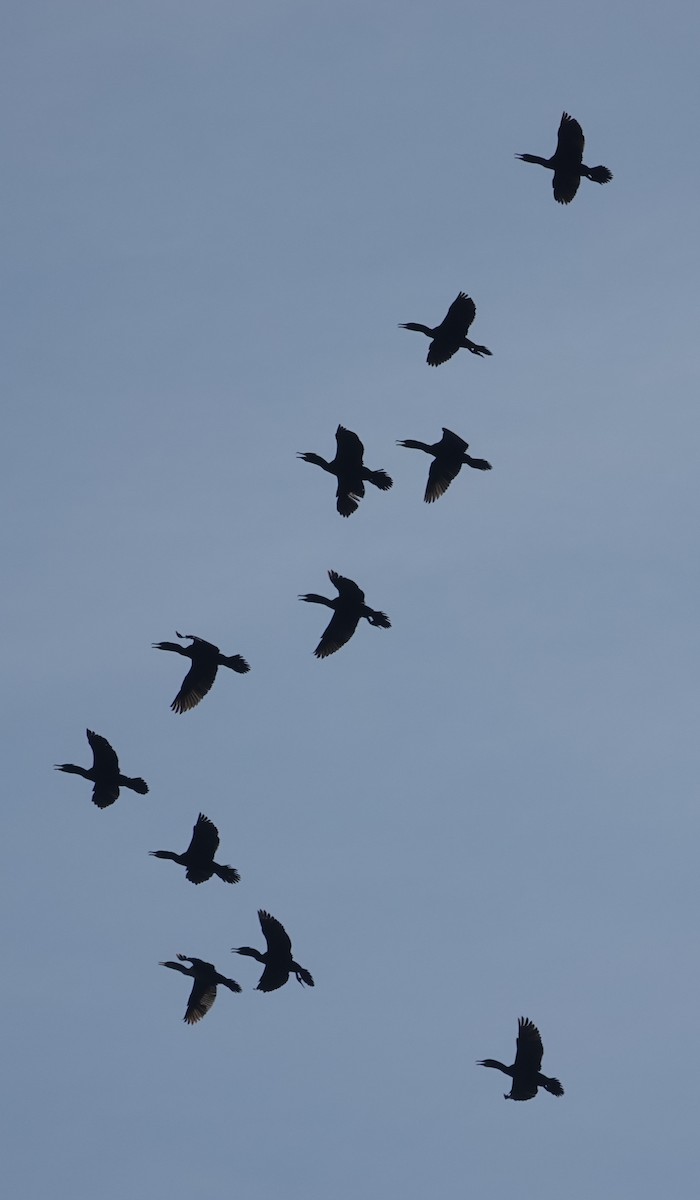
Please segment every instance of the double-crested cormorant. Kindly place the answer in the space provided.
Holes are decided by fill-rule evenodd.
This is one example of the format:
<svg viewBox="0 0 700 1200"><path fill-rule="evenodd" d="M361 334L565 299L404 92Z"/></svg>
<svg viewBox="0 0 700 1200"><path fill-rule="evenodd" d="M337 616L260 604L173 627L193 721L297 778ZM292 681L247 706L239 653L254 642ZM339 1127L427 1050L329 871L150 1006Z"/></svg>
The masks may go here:
<svg viewBox="0 0 700 1200"><path fill-rule="evenodd" d="M364 447L357 434L338 424L335 437L337 445L336 455L333 460L327 461L313 452L298 453L298 457L307 462L317 465L337 477L337 511L346 518L357 510L360 499L365 495L364 481L369 482L381 490L386 491L392 487L393 481L384 470L369 471L363 464Z"/></svg>
<svg viewBox="0 0 700 1200"><path fill-rule="evenodd" d="M559 1080L541 1074L540 1069L543 1052L543 1046L539 1031L531 1020L521 1017L518 1023L518 1032L515 1061L512 1066L507 1066L496 1060L489 1059L480 1061L477 1065L498 1069L512 1078L511 1093L504 1094L504 1098L521 1101L530 1099L536 1096L538 1087L542 1087L552 1095L559 1097L565 1093Z"/></svg>
<svg viewBox="0 0 700 1200"><path fill-rule="evenodd" d="M213 964L204 961L198 958L177 954L178 962L167 961L158 964L194 978L194 983L188 1001L184 1021L189 1024L195 1024L204 1017L214 1004L218 985L223 985L236 994L242 990L238 983L219 974ZM188 967L181 966L182 962L188 962L192 965Z"/></svg>
<svg viewBox="0 0 700 1200"><path fill-rule="evenodd" d="M398 327L423 333L432 339L427 356L427 363L432 366L438 366L450 359L460 348L465 348L478 356L491 356L491 352L487 347L476 344L466 336L476 314L475 302L465 292L460 292L448 310L447 314L441 324L434 328L417 323L402 324Z"/></svg>
<svg viewBox="0 0 700 1200"><path fill-rule="evenodd" d="M209 818L200 813L194 827L191 841L185 852L181 854L162 850L149 853L154 857L170 860L186 867L186 878L196 885L209 880L215 874L223 881L232 884L237 883L240 879L239 871L229 866L222 866L214 862L214 856L219 846L219 836L217 828Z"/></svg>
<svg viewBox="0 0 700 1200"><path fill-rule="evenodd" d="M288 981L290 974L294 973L299 983L314 987L314 981L310 973L293 959L292 954L291 940L280 922L264 910L259 910L258 915L262 931L268 947L264 953L249 947L232 948L232 952L251 957L262 963L265 967L256 989L265 992L271 992L283 986Z"/></svg>
<svg viewBox="0 0 700 1200"><path fill-rule="evenodd" d="M527 154L516 155L520 160L541 165L554 171L552 183L555 199L558 203L567 204L573 200L578 190L582 176L600 184L608 183L614 177L606 166L587 167L582 161L585 141L582 129L577 120L564 111L560 122L556 152L549 158Z"/></svg>
<svg viewBox="0 0 700 1200"><path fill-rule="evenodd" d="M141 777L131 778L120 774L117 754L105 738L88 729L86 735L93 753L93 765L89 770L73 764L57 764L55 769L69 773L78 774L94 783L92 801L101 809L107 808L117 800L121 787L126 787L140 794L147 794L149 790L145 781Z"/></svg>
<svg viewBox="0 0 700 1200"><path fill-rule="evenodd" d="M424 499L426 503L432 503L443 495L452 481L459 473L463 464L482 471L491 470L491 465L487 460L473 458L467 454L468 444L463 439L443 426L443 436L440 441L432 445L411 439L398 441L398 445L409 448L419 449L435 457L430 469Z"/></svg>
<svg viewBox="0 0 700 1200"><path fill-rule="evenodd" d="M214 683L219 666L225 666L240 674L247 673L250 669L249 665L241 655L224 656L218 647L194 635L182 635L176 631L176 637L191 639L192 645L184 647L172 642L153 643L154 648L174 652L191 659L192 665L183 682L181 689L170 707L176 713L184 713L194 708L210 690Z"/></svg>
<svg viewBox="0 0 700 1200"><path fill-rule="evenodd" d="M306 594L299 596L300 600L324 605L334 610L334 615L324 632L314 653L317 658L324 658L334 653L347 643L353 635L361 618L366 618L371 625L389 629L391 625L389 618L383 612L371 609L365 603L365 594L355 582L331 570L327 573L331 581L338 591L337 598L331 599L315 594Z"/></svg>

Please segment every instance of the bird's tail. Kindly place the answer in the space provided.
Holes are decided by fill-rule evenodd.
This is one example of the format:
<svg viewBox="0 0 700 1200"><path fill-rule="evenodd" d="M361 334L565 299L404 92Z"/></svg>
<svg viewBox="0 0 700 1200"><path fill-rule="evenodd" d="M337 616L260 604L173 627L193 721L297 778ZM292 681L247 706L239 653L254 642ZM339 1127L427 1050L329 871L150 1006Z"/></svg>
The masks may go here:
<svg viewBox="0 0 700 1200"><path fill-rule="evenodd" d="M492 356L492 352L485 346L474 343L469 339L465 337L464 346L477 356Z"/></svg>
<svg viewBox="0 0 700 1200"><path fill-rule="evenodd" d="M315 986L313 978L309 972L309 971L297 964L295 968L295 973L297 980L301 983L311 987Z"/></svg>
<svg viewBox="0 0 700 1200"><path fill-rule="evenodd" d="M492 469L491 464L486 460L474 458L468 455L464 455L464 462L472 468L483 471L487 471Z"/></svg>
<svg viewBox="0 0 700 1200"><path fill-rule="evenodd" d="M371 625L387 629L391 627L391 622L386 614L377 610L370 610L370 612L367 619Z"/></svg>
<svg viewBox="0 0 700 1200"><path fill-rule="evenodd" d="M604 184L612 180L613 176L611 171L607 167L600 165L589 169L587 175L588 179L589 179L600 184Z"/></svg>
<svg viewBox="0 0 700 1200"><path fill-rule="evenodd" d="M220 664L226 666L238 673L243 674L250 671L250 667L246 660L240 654L229 656L220 655Z"/></svg>
<svg viewBox="0 0 700 1200"><path fill-rule="evenodd" d="M393 485L393 481L389 475L383 470L371 471L367 470L364 477L369 482L379 489L383 491L389 490Z"/></svg>
<svg viewBox="0 0 700 1200"><path fill-rule="evenodd" d="M230 884L234 884L240 881L240 875L237 870L227 865L223 866L217 864L213 864L215 874L223 881Z"/></svg>
<svg viewBox="0 0 700 1200"><path fill-rule="evenodd" d="M148 784L140 777L133 778L123 777L119 780L121 786L129 788L140 794L144 795L149 792Z"/></svg>
<svg viewBox="0 0 700 1200"><path fill-rule="evenodd" d="M538 1084L551 1094L557 1097L561 1097L564 1093L563 1087L558 1079L541 1075L538 1076Z"/></svg>

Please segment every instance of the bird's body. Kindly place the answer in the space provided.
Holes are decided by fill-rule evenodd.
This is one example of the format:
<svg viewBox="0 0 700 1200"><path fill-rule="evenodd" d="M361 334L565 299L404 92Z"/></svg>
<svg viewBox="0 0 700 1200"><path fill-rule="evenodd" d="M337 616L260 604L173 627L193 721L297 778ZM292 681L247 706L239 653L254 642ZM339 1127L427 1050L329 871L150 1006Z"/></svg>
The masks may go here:
<svg viewBox="0 0 700 1200"><path fill-rule="evenodd" d="M158 964L194 978L194 983L188 1001L184 1021L189 1024L195 1024L204 1017L214 1004L218 985L224 986L234 993L240 993L242 989L236 981L220 975L214 965L198 958L177 954L178 962L167 961ZM191 967L183 967L182 962L189 962Z"/></svg>
<svg viewBox="0 0 700 1200"><path fill-rule="evenodd" d="M118 798L121 787L128 788L140 794L147 794L149 789L145 781L139 777L134 778L125 776L120 773L118 757L108 740L88 729L86 735L93 753L93 766L88 769L69 763L56 765L56 769L68 773L77 774L94 783L92 796L93 804L102 809L111 806Z"/></svg>
<svg viewBox="0 0 700 1200"><path fill-rule="evenodd" d="M487 347L476 344L466 336L476 314L476 307L473 299L461 291L451 305L443 321L436 327L432 328L419 323L401 323L400 328L421 332L432 339L426 362L432 366L438 366L449 360L461 348L465 348L477 356L491 356L491 352Z"/></svg>
<svg viewBox="0 0 700 1200"><path fill-rule="evenodd" d="M264 953L250 947L233 948L232 952L251 957L263 964L265 968L256 989L265 992L270 992L278 989L288 982L290 974L294 973L299 983L314 987L314 981L310 973L293 959L291 941L286 931L280 922L264 910L259 910L258 915L262 931L266 941L267 947Z"/></svg>
<svg viewBox="0 0 700 1200"><path fill-rule="evenodd" d="M543 1046L539 1031L531 1020L521 1017L518 1023L518 1031L515 1063L511 1066L507 1066L497 1060L482 1060L477 1064L500 1070L512 1079L511 1091L503 1098L523 1101L536 1097L539 1086L558 1098L564 1094L564 1090L558 1079L544 1076L540 1070L543 1053Z"/></svg>
<svg viewBox="0 0 700 1200"><path fill-rule="evenodd" d="M250 669L248 663L238 654L230 656L223 655L218 647L194 635L182 635L176 631L176 637L191 640L191 645L186 647L170 642L153 643L152 647L177 653L190 659L192 664L179 692L170 707L176 713L184 713L194 708L212 688L219 666L225 666L240 674L246 674Z"/></svg>
<svg viewBox="0 0 700 1200"><path fill-rule="evenodd" d="M491 464L485 460L473 458L467 454L468 443L452 431L443 426L443 435L440 441L433 444L428 444L411 439L403 440L396 443L404 447L419 449L433 456L434 460L430 468L424 499L426 503L432 503L442 496L459 473L463 464L482 471L491 470Z"/></svg>
<svg viewBox="0 0 700 1200"><path fill-rule="evenodd" d="M214 874L225 882L233 884L241 880L238 871L229 866L223 866L214 862L214 857L219 845L219 835L216 826L204 814L200 813L193 829L192 839L186 851L181 854L168 851L150 852L153 857L174 861L186 868L186 878L195 885L210 880Z"/></svg>
<svg viewBox="0 0 700 1200"><path fill-rule="evenodd" d="M337 446L334 460L328 461L313 452L305 452L298 455L302 460L318 466L337 478L337 511L346 518L357 510L360 500L365 494L364 482L369 482L383 491L390 489L393 482L384 470L370 471L363 465L364 447L357 434L339 425L335 434Z"/></svg>
<svg viewBox="0 0 700 1200"><path fill-rule="evenodd" d="M324 658L334 653L349 641L354 633L361 618L367 619L370 624L383 628L390 628L391 624L388 617L382 612L370 608L365 603L365 594L355 582L342 576L332 570L328 572L331 581L338 591L338 595L334 600L315 594L304 594L299 597L302 601L321 604L334 610L334 614L314 652L316 657Z"/></svg>
<svg viewBox="0 0 700 1200"><path fill-rule="evenodd" d="M567 204L573 200L578 190L581 178L585 177L592 181L602 184L609 182L614 177L608 168L601 165L590 168L582 162L585 140L581 126L577 120L564 111L561 118L558 134L557 147L554 154L549 158L528 154L519 154L515 156L521 160L540 165L553 171L552 185L555 199L558 203Z"/></svg>

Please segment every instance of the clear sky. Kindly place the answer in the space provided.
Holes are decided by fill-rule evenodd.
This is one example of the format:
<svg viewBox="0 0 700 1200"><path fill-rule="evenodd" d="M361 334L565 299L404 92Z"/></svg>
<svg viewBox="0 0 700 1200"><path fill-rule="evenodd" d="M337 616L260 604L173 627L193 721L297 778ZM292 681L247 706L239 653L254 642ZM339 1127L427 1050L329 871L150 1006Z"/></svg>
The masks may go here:
<svg viewBox="0 0 700 1200"><path fill-rule="evenodd" d="M698 1194L697 398L698 10L689 4L225 2L7 2L0 54L3 80L4 402L2 483L4 811L1 867L4 915L3 1177L23 1199L116 1200L231 1193L249 1200L423 1200L427 1197L684 1200ZM391 493L370 492L349 521L335 514L332 478L296 459L298 450L332 455L339 421L361 435L368 464L394 476ZM250 675L222 674L201 706L182 717L169 712L187 663L150 649L180 628L248 658ZM350 644L325 662L312 655L329 613L297 602L300 592L330 592L329 567L356 579L393 629L360 628ZM587 161L615 172L605 188L584 180L571 207L554 204L549 173L514 159L516 151L551 155L564 108L583 124ZM474 1065L483 1056L511 1061L521 1013L542 1029L545 1071L563 1080L565 1097L504 1104L507 1078ZM258 907L282 919L317 987L257 994L258 966L229 947L260 942ZM98 812L84 780L52 772L54 762L90 763L86 726L110 738L128 775L144 775L152 789ZM478 304L472 336L494 352L427 368L427 341L398 322L437 323L461 288ZM200 810L220 827L222 861L240 869L241 884L190 886L179 867L147 857L150 849L184 850ZM446 424L494 469L463 473L435 506L422 503L429 460L395 440L437 440ZM190 982L157 966L179 952L206 958L243 984L193 1029L182 1022Z"/></svg>

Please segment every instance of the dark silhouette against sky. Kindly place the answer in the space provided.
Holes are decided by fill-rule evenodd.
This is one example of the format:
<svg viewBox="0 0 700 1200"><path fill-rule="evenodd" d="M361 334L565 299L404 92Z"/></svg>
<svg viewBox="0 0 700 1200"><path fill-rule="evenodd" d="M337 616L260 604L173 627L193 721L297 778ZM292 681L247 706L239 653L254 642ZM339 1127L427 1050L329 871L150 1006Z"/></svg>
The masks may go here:
<svg viewBox="0 0 700 1200"><path fill-rule="evenodd" d="M312 451L299 453L298 458L316 465L337 477L337 510L341 516L348 517L357 510L360 501L365 493L364 483L369 482L382 491L390 490L394 482L384 470L370 470L365 467L363 461L364 447L357 434L338 424L336 432L337 449L334 458L328 461Z"/></svg>
<svg viewBox="0 0 700 1200"><path fill-rule="evenodd" d="M213 822L201 812L194 826L190 844L182 854L164 850L149 852L156 858L170 860L186 867L186 878L195 885L210 880L214 874L224 882L231 884L239 882L240 874L235 868L215 863L214 857L219 846L219 833Z"/></svg>
<svg viewBox="0 0 700 1200"><path fill-rule="evenodd" d="M451 430L443 427L443 435L439 442L431 444L412 439L399 440L397 444L403 447L418 449L433 456L434 460L430 467L424 498L426 503L433 503L444 494L465 464L477 470L484 471L492 470L491 465L487 460L472 457L467 454L468 443Z"/></svg>
<svg viewBox="0 0 700 1200"><path fill-rule="evenodd" d="M291 940L282 924L265 910L258 910L258 916L262 931L266 941L266 950L262 952L247 946L233 948L231 952L254 958L265 966L256 989L263 992L270 992L278 989L288 982L290 974L294 973L298 982L314 988L314 979L308 971L293 959Z"/></svg>
<svg viewBox="0 0 700 1200"><path fill-rule="evenodd" d="M217 986L221 985L236 993L240 993L242 989L237 982L220 974L212 964L200 959L177 953L178 962L164 961L160 965L192 977L194 981L183 1020L190 1025L197 1023L208 1013L216 1000ZM190 967L183 967L182 962L190 962Z"/></svg>
<svg viewBox="0 0 700 1200"><path fill-rule="evenodd" d="M192 665L185 678L178 694L170 706L174 713L184 713L196 707L213 686L219 666L225 666L237 673L244 674L250 670L248 663L239 653L229 656L223 655L218 647L207 641L194 635L181 635L176 630L176 636L191 639L192 644L186 648L176 643L168 642L153 643L154 648L176 653L191 659Z"/></svg>
<svg viewBox="0 0 700 1200"><path fill-rule="evenodd" d="M362 618L366 619L371 625L386 629L391 628L391 622L384 612L370 608L365 602L365 594L354 581L342 576L333 570L328 570L329 579L338 591L338 597L331 599L314 593L304 594L298 598L306 602L323 605L334 610L334 615L325 630L314 652L315 656L322 659L336 652L350 640Z"/></svg>
<svg viewBox="0 0 700 1200"><path fill-rule="evenodd" d="M478 1065L497 1069L511 1077L512 1081L511 1091L505 1094L504 1098L522 1101L534 1098L540 1086L554 1096L561 1097L565 1092L558 1079L543 1075L540 1070L543 1053L543 1047L540 1032L530 1019L519 1017L515 1061L510 1067L497 1060L491 1059L481 1060Z"/></svg>
<svg viewBox="0 0 700 1200"><path fill-rule="evenodd" d="M56 769L68 773L77 774L94 783L92 798L94 805L103 809L112 805L118 799L121 786L143 795L148 793L149 787L141 777L128 777L120 773L118 756L106 738L88 729L86 735L93 753L93 765L88 769L69 763L56 765Z"/></svg>
<svg viewBox="0 0 700 1200"><path fill-rule="evenodd" d="M460 348L465 348L478 357L491 356L491 351L486 347L473 342L466 336L476 314L476 307L472 298L461 291L450 306L444 320L437 326L432 328L422 324L413 322L401 324L400 328L421 332L432 339L426 362L432 366L439 366L454 356Z"/></svg>
<svg viewBox="0 0 700 1200"><path fill-rule="evenodd" d="M564 111L559 125L557 147L553 155L549 158L525 153L516 155L520 160L540 165L553 171L552 185L555 199L558 203L569 204L576 196L582 176L600 184L608 183L614 177L607 167L600 165L590 168L582 162L585 141L582 129L577 120Z"/></svg>

